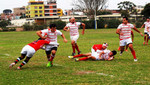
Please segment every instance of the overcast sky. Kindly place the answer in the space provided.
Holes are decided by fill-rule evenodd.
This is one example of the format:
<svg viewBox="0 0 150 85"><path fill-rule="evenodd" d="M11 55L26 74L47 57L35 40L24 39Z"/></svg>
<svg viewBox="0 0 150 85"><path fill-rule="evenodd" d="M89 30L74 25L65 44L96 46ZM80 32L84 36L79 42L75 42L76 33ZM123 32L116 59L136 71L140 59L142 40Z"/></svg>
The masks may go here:
<svg viewBox="0 0 150 85"><path fill-rule="evenodd" d="M28 1L30 0L0 0L1 4L0 2L0 13L2 13L4 9L11 9L13 12L13 8L18 7L26 6ZM58 8L62 8L63 10L67 9L71 9L74 7L72 6L71 6L74 0L57 0L57 6ZM117 5L118 3L124 1L128 1L126 0L108 0L107 5L108 5L108 9L117 9ZM150 3L150 0L127 0L130 1L136 4L137 5L143 5L143 6L148 3ZM47 0L43 0L45 1Z"/></svg>

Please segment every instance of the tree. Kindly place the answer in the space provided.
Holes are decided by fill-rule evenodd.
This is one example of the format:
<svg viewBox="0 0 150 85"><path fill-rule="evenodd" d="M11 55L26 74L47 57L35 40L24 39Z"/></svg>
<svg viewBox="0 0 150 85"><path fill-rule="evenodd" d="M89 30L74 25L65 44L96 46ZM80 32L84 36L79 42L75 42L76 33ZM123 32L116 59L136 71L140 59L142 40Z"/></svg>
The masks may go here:
<svg viewBox="0 0 150 85"><path fill-rule="evenodd" d="M80 10L89 16L91 17L89 18L94 18L95 11L97 13L98 10L102 9L105 5L107 1L108 0L75 0L75 2L73 4L76 9Z"/></svg>
<svg viewBox="0 0 150 85"><path fill-rule="evenodd" d="M118 7L121 11L121 15L124 16L131 15L130 14L131 12L132 14L135 10L136 5L132 2L128 1L126 1L118 3ZM124 11L123 12L123 10L124 10ZM128 13L125 13L126 12ZM126 15L124 15L124 14L125 14Z"/></svg>
<svg viewBox="0 0 150 85"><path fill-rule="evenodd" d="M150 3L148 3L148 5L147 3L141 13L143 15L145 16L143 17L150 17Z"/></svg>

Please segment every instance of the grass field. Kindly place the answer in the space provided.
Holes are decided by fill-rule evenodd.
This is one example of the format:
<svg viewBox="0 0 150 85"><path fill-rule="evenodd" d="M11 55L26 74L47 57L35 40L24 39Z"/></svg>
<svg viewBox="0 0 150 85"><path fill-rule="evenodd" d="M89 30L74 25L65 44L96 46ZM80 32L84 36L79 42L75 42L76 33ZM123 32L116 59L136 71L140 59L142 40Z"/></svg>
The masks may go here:
<svg viewBox="0 0 150 85"><path fill-rule="evenodd" d="M54 66L49 68L46 67L47 61L48 63L44 50L39 50L25 66L23 66L21 70L16 70L17 66L19 66L22 61L21 61L15 65L12 69L9 69L9 65L17 58L20 56L20 52L22 48L23 47L27 44L37 39L38 38L35 31L26 31L24 32L0 32L0 85L68 85L122 85L134 85L132 84L139 85L150 85L150 45L146 46L143 46L143 37L141 37L138 33L134 31L135 36L133 44L135 49L138 60L138 62L133 62L133 57L130 51L128 49L128 52L124 52L122 56L119 55L119 51L118 53L113 61L87 61L75 62L74 59L68 59L67 55L71 55L72 51L71 45L70 42L69 32L66 32L62 31L65 35L68 40L68 43L64 43L62 38L59 35L58 40L59 44L60 42L60 47L59 47L54 60ZM109 45L108 49L113 50L117 50L119 43L118 35L116 34L115 33L116 29L100 29L96 30L87 30L85 31L85 35L80 35L80 39L79 37L78 42L79 47L83 54L91 51L91 46L94 44L101 44L105 42L107 42ZM80 32L81 34L81 29Z"/></svg>

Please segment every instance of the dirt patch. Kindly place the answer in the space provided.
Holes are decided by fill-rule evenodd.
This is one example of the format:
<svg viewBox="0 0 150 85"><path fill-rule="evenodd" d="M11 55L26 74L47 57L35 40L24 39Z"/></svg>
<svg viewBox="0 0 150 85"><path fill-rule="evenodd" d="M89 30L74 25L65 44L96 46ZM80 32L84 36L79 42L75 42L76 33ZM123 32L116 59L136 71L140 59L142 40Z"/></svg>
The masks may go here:
<svg viewBox="0 0 150 85"><path fill-rule="evenodd" d="M23 31L23 28L16 28L16 31Z"/></svg>

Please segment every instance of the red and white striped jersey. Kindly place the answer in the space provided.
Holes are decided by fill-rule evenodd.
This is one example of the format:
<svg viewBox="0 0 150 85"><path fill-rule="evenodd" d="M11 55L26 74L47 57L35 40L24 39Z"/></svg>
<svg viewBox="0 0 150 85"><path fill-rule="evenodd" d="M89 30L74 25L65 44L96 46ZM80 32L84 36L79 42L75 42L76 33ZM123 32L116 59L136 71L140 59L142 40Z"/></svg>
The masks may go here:
<svg viewBox="0 0 150 85"><path fill-rule="evenodd" d="M95 46L94 44L92 48L96 51L95 52L98 50L103 50L102 45L103 44L95 44Z"/></svg>
<svg viewBox="0 0 150 85"><path fill-rule="evenodd" d="M120 40L122 40L126 39L131 38L131 28L134 28L134 25L129 23L125 24L124 25L123 23L119 25L117 29L120 29L120 33L123 33L123 35L120 35Z"/></svg>
<svg viewBox="0 0 150 85"><path fill-rule="evenodd" d="M62 35L62 32L58 30L55 30L55 32L51 32L51 29L45 29L40 31L42 32L40 33L47 33L47 37L46 40L51 42L49 43L52 44L58 44L57 41L57 35Z"/></svg>
<svg viewBox="0 0 150 85"><path fill-rule="evenodd" d="M147 28L149 24L150 26L150 22L144 22L145 27L144 32L147 32Z"/></svg>
<svg viewBox="0 0 150 85"><path fill-rule="evenodd" d="M149 37L150 35L150 25L147 26L148 28L149 33L148 31Z"/></svg>
<svg viewBox="0 0 150 85"><path fill-rule="evenodd" d="M109 55L109 53L112 51L108 50L104 50L103 52L105 53L101 55L101 58L106 60L110 58Z"/></svg>
<svg viewBox="0 0 150 85"><path fill-rule="evenodd" d="M70 30L70 35L72 36L79 35L78 29L81 24L80 22L76 22L74 23L69 23L65 26L68 27Z"/></svg>

